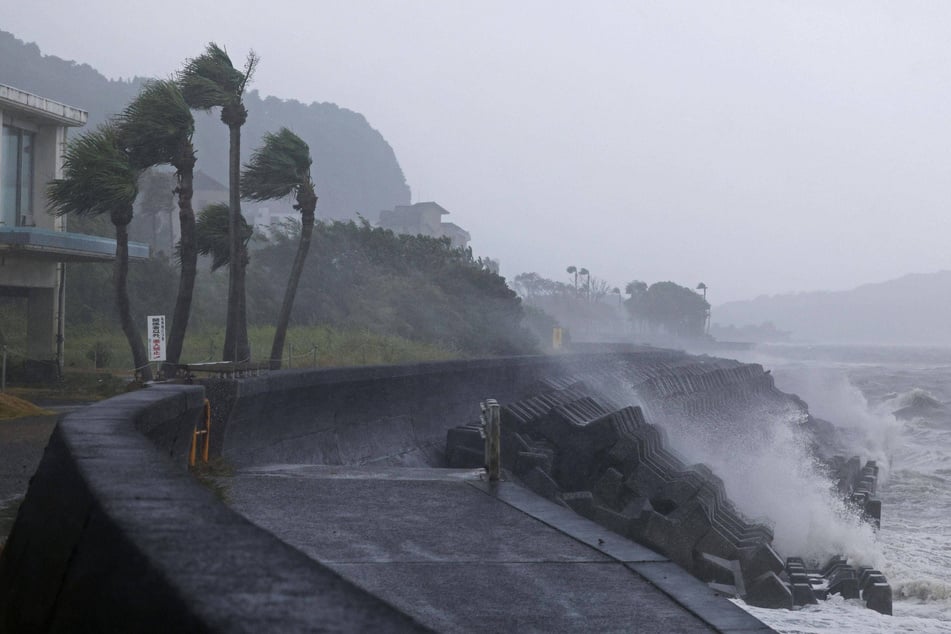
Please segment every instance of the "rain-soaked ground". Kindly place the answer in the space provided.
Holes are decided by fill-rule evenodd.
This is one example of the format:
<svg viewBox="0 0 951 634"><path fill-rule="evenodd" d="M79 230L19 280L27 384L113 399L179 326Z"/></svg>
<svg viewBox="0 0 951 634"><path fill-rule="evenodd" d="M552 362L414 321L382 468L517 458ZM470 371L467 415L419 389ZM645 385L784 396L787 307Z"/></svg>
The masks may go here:
<svg viewBox="0 0 951 634"><path fill-rule="evenodd" d="M750 618L658 554L622 538L509 482L491 486L482 480L482 470L284 465L242 470L226 480L231 505L255 523L436 631L547 631L706 632L714 630L666 593L685 595L693 608L720 629L756 625Z"/></svg>

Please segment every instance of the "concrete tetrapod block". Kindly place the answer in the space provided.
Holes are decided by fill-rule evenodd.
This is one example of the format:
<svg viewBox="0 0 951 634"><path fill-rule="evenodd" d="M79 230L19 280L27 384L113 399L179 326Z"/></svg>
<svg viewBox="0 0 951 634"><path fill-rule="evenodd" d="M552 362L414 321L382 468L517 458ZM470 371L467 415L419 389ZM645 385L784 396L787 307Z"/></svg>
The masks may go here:
<svg viewBox="0 0 951 634"><path fill-rule="evenodd" d="M733 587L738 597L746 594L745 584L738 561L725 559L706 553L700 553L695 566L696 575L702 580L712 583Z"/></svg>
<svg viewBox="0 0 951 634"><path fill-rule="evenodd" d="M872 609L882 614L892 615L892 591L890 585L885 581L871 583L863 589L862 596L867 608Z"/></svg>
<svg viewBox="0 0 951 634"><path fill-rule="evenodd" d="M751 579L755 579L767 572L771 572L775 574L782 572L784 568L783 560L773 548L770 544L763 543L754 547L742 548L738 549L739 559L744 572L744 576L747 580Z"/></svg>
<svg viewBox="0 0 951 634"><path fill-rule="evenodd" d="M743 598L748 604L758 607L792 609L794 605L792 591L774 572L767 572L754 579L748 587L747 595Z"/></svg>

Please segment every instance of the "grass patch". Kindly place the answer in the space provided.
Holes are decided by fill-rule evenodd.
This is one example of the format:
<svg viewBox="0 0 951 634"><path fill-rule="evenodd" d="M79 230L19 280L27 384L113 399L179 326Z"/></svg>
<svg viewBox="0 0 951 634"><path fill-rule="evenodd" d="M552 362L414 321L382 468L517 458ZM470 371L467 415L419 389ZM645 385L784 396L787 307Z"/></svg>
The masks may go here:
<svg viewBox="0 0 951 634"><path fill-rule="evenodd" d="M227 504L230 499L230 490L229 485L226 479L234 475L233 467L222 457L216 457L210 459L208 463L198 462L194 467L190 467L190 471L201 484L211 490L218 499Z"/></svg>
<svg viewBox="0 0 951 634"><path fill-rule="evenodd" d="M283 368L297 368L389 364L453 359L461 356L458 352L432 344L414 341L400 337L384 335L358 329L342 329L325 326L290 327L282 356ZM100 368L125 374L131 379L132 360L125 337L115 329L102 328L67 333L65 348L66 371L94 372L96 363L100 363ZM185 339L181 360L186 364L222 360L224 333L223 329L190 332ZM249 339L253 361L264 361L269 357L274 334L274 326L256 326L249 328Z"/></svg>
<svg viewBox="0 0 951 634"><path fill-rule="evenodd" d="M0 393L0 420L6 420L29 416L35 416L48 415L52 413L37 406L27 400L13 395L9 393Z"/></svg>
<svg viewBox="0 0 951 634"><path fill-rule="evenodd" d="M38 386L8 386L7 393L28 401L41 402L80 403L97 401L124 393L130 389L129 379L108 372L100 371L80 371L67 369L60 382Z"/></svg>

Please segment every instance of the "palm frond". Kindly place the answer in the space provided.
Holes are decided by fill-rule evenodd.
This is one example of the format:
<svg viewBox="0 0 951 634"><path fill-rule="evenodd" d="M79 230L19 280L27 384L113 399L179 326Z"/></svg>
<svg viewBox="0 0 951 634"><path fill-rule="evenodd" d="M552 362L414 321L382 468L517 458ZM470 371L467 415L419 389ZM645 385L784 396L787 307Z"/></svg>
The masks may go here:
<svg viewBox="0 0 951 634"><path fill-rule="evenodd" d="M51 181L47 188L48 208L57 215L72 214L80 216L126 213L131 209L138 192L137 181L141 171L132 166L126 152L121 148L118 127L114 121L110 121L93 130L71 140L67 145L64 157L63 178Z"/></svg>
<svg viewBox="0 0 951 634"><path fill-rule="evenodd" d="M123 145L127 150L134 166L144 168L160 164L176 164L183 159L184 146L190 141L194 131L194 119L179 87L175 82L167 80L154 80L148 82L137 96L118 117L119 127Z"/></svg>
<svg viewBox="0 0 951 634"><path fill-rule="evenodd" d="M222 106L240 99L245 85L250 78L247 73L253 72L253 66L245 73L235 69L226 51L214 43L209 43L204 53L196 57L187 60L184 67L178 74L178 82L187 103L194 109L206 110L218 106Z"/></svg>
<svg viewBox="0 0 951 634"><path fill-rule="evenodd" d="M197 245L199 254L212 257L212 272L230 263L229 219L230 209L228 203L214 203L204 207L198 217L196 223ZM241 215L241 236L244 244L247 245L253 235L253 229Z"/></svg>
<svg viewBox="0 0 951 634"><path fill-rule="evenodd" d="M310 169L312 161L308 145L295 134L286 128L282 128L276 133L266 133L263 139L263 145L254 151L241 176L241 187L242 197L248 200L259 201L283 198L311 183Z"/></svg>
<svg viewBox="0 0 951 634"><path fill-rule="evenodd" d="M243 94L247 86L253 77L254 73L261 58L252 50L248 54L244 68L242 81L239 87L239 94Z"/></svg>

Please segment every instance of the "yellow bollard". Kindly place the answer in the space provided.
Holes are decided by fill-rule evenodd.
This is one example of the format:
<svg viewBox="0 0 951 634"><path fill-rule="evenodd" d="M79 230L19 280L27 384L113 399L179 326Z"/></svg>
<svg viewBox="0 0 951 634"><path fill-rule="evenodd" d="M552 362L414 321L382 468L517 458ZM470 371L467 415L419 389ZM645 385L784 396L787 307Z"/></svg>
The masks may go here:
<svg viewBox="0 0 951 634"><path fill-rule="evenodd" d="M210 438L211 410L210 401L205 398L204 405L205 416L204 443L202 454L203 462L207 463L209 459Z"/></svg>

